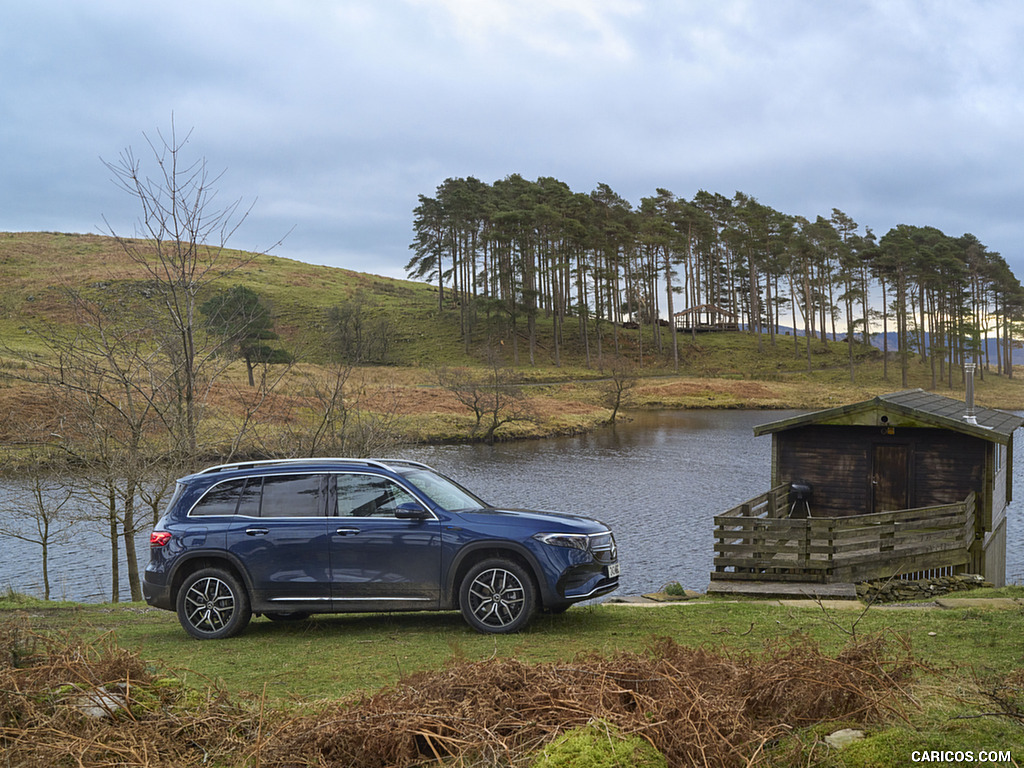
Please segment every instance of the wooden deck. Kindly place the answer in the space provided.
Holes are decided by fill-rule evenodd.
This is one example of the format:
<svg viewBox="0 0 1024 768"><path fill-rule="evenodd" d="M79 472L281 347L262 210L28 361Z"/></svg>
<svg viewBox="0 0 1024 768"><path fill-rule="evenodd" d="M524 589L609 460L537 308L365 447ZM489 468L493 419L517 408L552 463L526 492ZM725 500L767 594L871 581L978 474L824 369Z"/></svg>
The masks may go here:
<svg viewBox="0 0 1024 768"><path fill-rule="evenodd" d="M832 601L839 600L858 600L855 584L838 582L826 584L806 582L746 581L738 580L715 580L708 585L707 594L747 598L796 599L816 599Z"/></svg>
<svg viewBox="0 0 1024 768"><path fill-rule="evenodd" d="M684 321L677 320L675 324L678 331L689 333L700 333L717 332L738 331L740 326L736 323L709 323L695 324Z"/></svg>
<svg viewBox="0 0 1024 768"><path fill-rule="evenodd" d="M788 518L788 485L783 485L715 517L715 555L711 580L781 582L852 583L918 572L944 570L958 572L966 570L971 560L970 549L975 539L975 497L973 493L961 502L945 505L845 517Z"/></svg>

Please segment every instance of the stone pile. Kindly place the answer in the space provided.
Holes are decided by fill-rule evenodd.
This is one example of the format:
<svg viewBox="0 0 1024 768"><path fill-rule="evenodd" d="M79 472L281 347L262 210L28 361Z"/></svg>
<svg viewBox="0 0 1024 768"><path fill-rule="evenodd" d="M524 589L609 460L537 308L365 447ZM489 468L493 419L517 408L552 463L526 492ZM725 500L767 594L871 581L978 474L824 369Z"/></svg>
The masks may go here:
<svg viewBox="0 0 1024 768"><path fill-rule="evenodd" d="M946 594L984 587L993 587L992 583L986 582L982 576L975 574L959 574L957 575L917 580L907 580L895 579L858 583L856 587L858 598L866 602L927 601Z"/></svg>

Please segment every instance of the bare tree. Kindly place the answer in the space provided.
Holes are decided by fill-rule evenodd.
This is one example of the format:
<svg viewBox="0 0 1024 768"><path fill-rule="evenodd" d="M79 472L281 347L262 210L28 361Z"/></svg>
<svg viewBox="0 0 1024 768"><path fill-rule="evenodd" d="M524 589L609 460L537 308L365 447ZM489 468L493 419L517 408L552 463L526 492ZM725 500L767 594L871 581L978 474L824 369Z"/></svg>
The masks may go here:
<svg viewBox="0 0 1024 768"><path fill-rule="evenodd" d="M453 394L460 403L473 412L475 421L472 433L476 435L480 434L483 441L489 444L494 442L498 428L510 423L535 420L519 379L513 370L502 366L500 357L493 353L489 356L489 364L486 374L477 374L466 368L438 369L435 373L439 385Z"/></svg>
<svg viewBox="0 0 1024 768"><path fill-rule="evenodd" d="M346 362L336 362L330 365L296 369L302 378L301 397L291 399L291 409L281 421L281 443L266 447L267 452L298 457L333 455L356 457L379 456L389 454L400 440L398 421L399 400L395 389L389 385L376 385L360 379L355 368ZM286 414L282 405L276 412Z"/></svg>
<svg viewBox="0 0 1024 768"><path fill-rule="evenodd" d="M162 408L164 393L174 374L152 343L152 334L139 319L137 304L129 294L99 295L89 299L76 289L65 288L65 306L73 321L58 324L36 323L32 327L37 349L46 350L43 355L7 350L22 357L25 364L17 373L18 377L47 394L53 422L60 425L56 438L74 455L78 467L96 483L89 491L98 504L94 519L101 521L111 544L112 600L118 600L120 576L118 542L122 541L132 600L142 599L135 539L141 524L136 515L138 494L152 468L171 452L168 423L175 418Z"/></svg>
<svg viewBox="0 0 1024 768"><path fill-rule="evenodd" d="M118 544L122 541L132 600L142 599L135 538L141 524L137 507L148 503L153 518L170 481L165 477L154 494L148 486L155 467L193 470L200 452L200 414L209 392L231 360L218 354L230 341L204 331L199 302L207 287L250 262L253 255L228 251L225 244L247 215L236 202L221 208L214 205L217 176L210 176L205 160L186 161L184 149L191 135L179 139L172 123L170 138L147 139L157 170L151 178L130 148L122 152L117 163L105 163L115 182L137 200L141 209L135 239L122 236L106 225L131 263L141 269L144 279L65 287L67 305L74 314L74 323L39 323L32 329L48 353L36 359L32 352L13 352L26 363L18 375L46 388L53 408L68 424L66 443L80 449L80 460L96 481L93 493L111 545L112 599L118 599L120 577ZM236 450L258 405L250 403L232 448Z"/></svg>
<svg viewBox="0 0 1024 768"><path fill-rule="evenodd" d="M0 524L0 535L5 535L40 547L41 569L45 601L51 599L49 559L51 547L67 542L77 520L74 513L75 486L70 476L57 468L52 458L48 458L37 467L30 467L25 485L16 489L8 485L0 506L2 517Z"/></svg>
<svg viewBox="0 0 1024 768"><path fill-rule="evenodd" d="M232 420L230 429L220 428L221 442L211 448L223 461L230 461L242 456L255 454L276 455L279 451L267 444L272 438L272 432L282 420L277 416L289 410L288 400L281 393L284 384L292 374L295 361L289 356L276 361L271 368L271 361L263 360L255 363L252 368L247 367L251 376L254 369L259 374L251 379L253 386L245 388L229 377L221 377L217 386L219 400L231 403Z"/></svg>
<svg viewBox="0 0 1024 768"><path fill-rule="evenodd" d="M104 162L116 184L136 200L140 208L135 239L122 236L105 220L108 233L116 239L126 256L148 276L148 285L158 309L150 319L162 351L173 366L175 386L172 390L178 417L173 424L180 450L193 459L198 453L200 408L213 378L206 369L223 340L214 343L203 338L199 313L200 297L206 287L245 266L253 256L226 249L227 242L245 220L252 208L242 209L240 199L218 208L215 203L216 187L223 174L211 175L205 159L189 160L184 152L192 131L179 139L172 119L170 136L157 132L157 139L146 138L157 172L151 177L143 169L143 164L130 147L123 151L116 162Z"/></svg>
<svg viewBox="0 0 1024 768"><path fill-rule="evenodd" d="M139 500L149 512L149 524L155 527L174 491L176 486L176 479L185 474L187 471L169 462L161 462L153 465L152 470L138 490Z"/></svg>
<svg viewBox="0 0 1024 768"><path fill-rule="evenodd" d="M435 377L440 387L449 391L458 401L462 405L473 413L475 420L472 432L476 433L479 429L486 409L486 391L482 381L479 377L474 376L470 369L463 367L450 368L442 367L435 370Z"/></svg>
<svg viewBox="0 0 1024 768"><path fill-rule="evenodd" d="M334 352L342 360L350 364L386 363L396 335L396 329L389 315L382 312L380 308L361 291L357 290L353 295L327 310L326 323L329 340Z"/></svg>
<svg viewBox="0 0 1024 768"><path fill-rule="evenodd" d="M632 390L638 382L637 366L627 359L622 357L614 357L607 366L608 378L603 399L605 405L612 411L609 422L614 424L621 408L628 404Z"/></svg>

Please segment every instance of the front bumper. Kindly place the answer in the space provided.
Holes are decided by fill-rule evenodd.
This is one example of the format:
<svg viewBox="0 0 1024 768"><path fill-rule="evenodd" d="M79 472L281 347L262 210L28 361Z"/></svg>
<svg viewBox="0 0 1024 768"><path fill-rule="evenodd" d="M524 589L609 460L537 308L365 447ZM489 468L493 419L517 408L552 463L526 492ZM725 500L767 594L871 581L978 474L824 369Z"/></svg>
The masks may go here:
<svg viewBox="0 0 1024 768"><path fill-rule="evenodd" d="M570 603L593 598L607 594L617 589L619 585L619 577L617 573L617 563L611 564L614 568L598 563L591 563L584 565L574 566L563 573L556 586L556 591L563 600ZM610 571L615 573L615 576L609 575Z"/></svg>
<svg viewBox="0 0 1024 768"><path fill-rule="evenodd" d="M589 534L589 546L582 548L571 546L560 546L550 542L558 535L549 534L534 536L528 544L536 557L546 582L542 587L545 608L564 608L574 603L598 597L616 590L619 585L619 565L614 538L609 531Z"/></svg>

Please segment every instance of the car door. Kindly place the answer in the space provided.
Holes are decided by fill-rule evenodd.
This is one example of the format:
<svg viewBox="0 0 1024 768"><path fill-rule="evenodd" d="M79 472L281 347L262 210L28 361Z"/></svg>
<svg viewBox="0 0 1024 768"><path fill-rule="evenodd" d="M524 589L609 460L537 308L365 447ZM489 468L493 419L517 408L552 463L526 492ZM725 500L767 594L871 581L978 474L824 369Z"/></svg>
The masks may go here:
<svg viewBox="0 0 1024 768"><path fill-rule="evenodd" d="M233 523L227 534L226 548L246 567L253 586L253 599L256 604L268 603L281 610L329 610L331 594L329 540L326 513L327 475L312 473L296 473L248 478Z"/></svg>
<svg viewBox="0 0 1024 768"><path fill-rule="evenodd" d="M370 473L351 472L333 474L329 519L332 592L336 610L360 610L437 608L440 597L441 540L439 521L404 487L390 478ZM396 516L399 505L416 505L429 519L403 519Z"/></svg>

